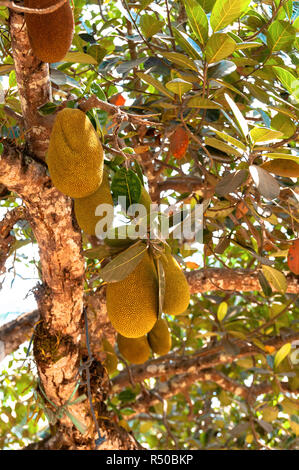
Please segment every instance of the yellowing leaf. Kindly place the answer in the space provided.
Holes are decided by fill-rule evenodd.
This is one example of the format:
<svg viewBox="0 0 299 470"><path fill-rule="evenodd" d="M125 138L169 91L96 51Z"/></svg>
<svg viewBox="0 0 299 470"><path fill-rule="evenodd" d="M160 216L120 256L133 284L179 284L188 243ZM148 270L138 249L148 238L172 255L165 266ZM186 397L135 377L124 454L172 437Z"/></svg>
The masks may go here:
<svg viewBox="0 0 299 470"><path fill-rule="evenodd" d="M288 355L291 351L291 343L286 343L279 349L275 355L274 360L274 369L276 369L279 365Z"/></svg>
<svg viewBox="0 0 299 470"><path fill-rule="evenodd" d="M274 268L273 268L269 266L263 265L262 268L263 273L268 282L269 282L276 291L283 293L285 293L287 288L287 282L286 278L283 273Z"/></svg>
<svg viewBox="0 0 299 470"><path fill-rule="evenodd" d="M283 133L279 131L261 127L254 127L250 132L250 136L253 143L254 144L262 142L267 142L272 141L283 138Z"/></svg>
<svg viewBox="0 0 299 470"><path fill-rule="evenodd" d="M217 313L217 317L220 322L224 319L227 313L228 307L227 303L222 301L218 307Z"/></svg>
<svg viewBox="0 0 299 470"><path fill-rule="evenodd" d="M96 62L95 58L88 54L81 52L68 52L62 61L64 62L81 63L88 64L97 65L97 60Z"/></svg>

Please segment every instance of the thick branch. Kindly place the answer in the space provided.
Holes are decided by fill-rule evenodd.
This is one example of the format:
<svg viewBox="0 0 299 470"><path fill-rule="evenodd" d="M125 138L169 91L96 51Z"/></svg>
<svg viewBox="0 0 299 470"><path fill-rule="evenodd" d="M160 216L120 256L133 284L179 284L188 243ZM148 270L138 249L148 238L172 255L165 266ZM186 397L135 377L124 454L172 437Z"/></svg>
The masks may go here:
<svg viewBox="0 0 299 470"><path fill-rule="evenodd" d="M34 311L23 314L14 320L3 325L0 329L0 346L0 351L2 351L2 355L0 352L0 361L7 355L13 352L23 343L29 339L33 333L33 328L35 324L39 318L39 310L34 310Z"/></svg>
<svg viewBox="0 0 299 470"><path fill-rule="evenodd" d="M5 217L3 219L0 223L0 275L5 271L5 263L9 255L11 247L15 241L15 237L9 233L13 228L14 224L20 220L24 217L25 211L23 207L17 207L6 213Z"/></svg>
<svg viewBox="0 0 299 470"><path fill-rule="evenodd" d="M204 183L200 178L192 176L179 176L175 177L172 177L165 180L157 183L160 192L168 190L174 190L180 193L192 193L193 191L197 191L197 194L205 198L209 198L213 196L214 192L214 188Z"/></svg>
<svg viewBox="0 0 299 470"><path fill-rule="evenodd" d="M239 292L243 292L262 291L258 278L258 271L243 269L210 268L203 269L187 272L186 275L190 288L191 294L201 293L203 292L219 290ZM286 273L287 283L286 293L299 294L299 277L291 273Z"/></svg>
<svg viewBox="0 0 299 470"><path fill-rule="evenodd" d="M130 376L126 369L112 380L113 390L116 393L124 387L129 386L132 380L137 383L150 378L155 377L155 378L164 376L169 377L173 375L184 374L193 375L224 364L231 364L239 358L259 354L260 350L256 346L245 344L239 348L238 354L232 355L225 352L222 345L211 349L204 349L197 353L190 356L177 356L173 354L154 359L141 366L137 365L130 367ZM272 346L276 349L280 348L282 345L299 339L299 332L285 337L276 337L264 344Z"/></svg>
<svg viewBox="0 0 299 470"><path fill-rule="evenodd" d="M49 74L49 65L42 62L33 55L29 41L23 15L10 10L10 28L13 56L23 118L28 146L29 150L43 160L48 146L49 136L49 128L42 125L43 121L42 117L37 112L38 108L51 100L51 88Z"/></svg>

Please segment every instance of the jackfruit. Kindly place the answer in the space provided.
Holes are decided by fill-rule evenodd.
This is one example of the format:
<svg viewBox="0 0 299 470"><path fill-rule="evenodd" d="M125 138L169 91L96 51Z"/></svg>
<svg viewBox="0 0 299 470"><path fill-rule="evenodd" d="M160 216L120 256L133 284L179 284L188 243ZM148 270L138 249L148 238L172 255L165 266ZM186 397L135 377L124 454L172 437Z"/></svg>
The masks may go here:
<svg viewBox="0 0 299 470"><path fill-rule="evenodd" d="M102 182L100 186L96 191L96 192L84 198L74 199L74 210L75 214L78 224L82 230L86 233L90 235L96 235L96 226L99 221L103 219L106 214L106 212L109 218L109 215L106 210L103 216L99 216L95 215L96 208L102 204L109 204L111 207L111 212L113 208L113 202L110 190L108 172L104 171L103 176ZM111 226L113 221L113 217L110 217L109 222L103 227L106 231ZM97 235L101 234L100 233L99 228L97 231Z"/></svg>
<svg viewBox="0 0 299 470"><path fill-rule="evenodd" d="M116 355L113 347L105 337L102 342L103 349L107 354L104 362L104 366L106 367L108 374L111 374L117 369L118 359Z"/></svg>
<svg viewBox="0 0 299 470"><path fill-rule="evenodd" d="M178 315L184 312L187 308L189 304L190 300L190 295L189 286L182 270L177 262L171 254L167 253L161 258L165 274L165 292L163 309L164 313L172 315Z"/></svg>
<svg viewBox="0 0 299 470"><path fill-rule="evenodd" d="M72 10L68 0L63 5L53 12L48 14L35 14L25 13L25 20L31 47L35 56L44 62L52 63L61 61L65 56L71 46L74 29L74 20ZM24 6L27 7L40 9L49 7L58 3L58 0L24 0Z"/></svg>
<svg viewBox="0 0 299 470"><path fill-rule="evenodd" d="M53 184L64 194L74 198L83 198L88 196L95 192L101 184L103 175L103 148L93 127L89 119L82 111L75 109L65 108L57 114L50 137L50 141L46 159Z"/></svg>
<svg viewBox="0 0 299 470"><path fill-rule="evenodd" d="M262 164L261 167L262 168L270 172L280 176L287 177L295 177L295 178L299 177L299 164L298 164L294 161L286 159L275 159L273 160L272 160Z"/></svg>
<svg viewBox="0 0 299 470"><path fill-rule="evenodd" d="M164 319L159 319L156 323L153 328L148 334L148 341L152 351L159 355L164 355L168 353L171 349L172 343L170 331L169 332L167 321Z"/></svg>
<svg viewBox="0 0 299 470"><path fill-rule="evenodd" d="M108 283L106 291L106 301L108 317L116 331L127 338L138 338L148 333L153 327L157 320L158 314L158 286L157 277L154 264L147 251L142 260L133 271L124 279L118 282Z"/></svg>
<svg viewBox="0 0 299 470"><path fill-rule="evenodd" d="M117 338L117 342L119 351L126 360L134 364L141 364L147 361L150 355L150 348L146 335L138 338L127 338L119 334L118 334Z"/></svg>

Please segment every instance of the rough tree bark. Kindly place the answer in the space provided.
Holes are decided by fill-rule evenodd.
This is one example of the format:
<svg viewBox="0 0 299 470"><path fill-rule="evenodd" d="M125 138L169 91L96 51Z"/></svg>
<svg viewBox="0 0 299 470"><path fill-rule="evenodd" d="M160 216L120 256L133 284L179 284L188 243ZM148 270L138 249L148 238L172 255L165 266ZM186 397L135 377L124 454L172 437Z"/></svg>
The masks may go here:
<svg viewBox="0 0 299 470"><path fill-rule="evenodd" d="M84 330L83 307L84 260L82 254L80 231L72 215L72 201L54 188L47 174L46 166L42 162L45 158L51 127L38 115L38 107L51 100L51 88L48 65L41 62L33 56L29 43L23 15L11 11L10 18L10 28L14 61L26 136L26 148L21 151L7 141L4 146L4 151L0 163L0 181L11 191L15 191L22 199L27 211L27 217L38 243L42 273L42 283L36 289L36 297L41 320L35 329L34 340L34 357L37 365L41 389L47 406L54 412L68 401L78 383L81 357L80 352L81 337ZM52 448L67 449L94 449L97 436L95 423L92 417L89 401L87 397L84 401L68 406L68 410L82 425L86 432L80 433L65 412L57 421L55 437L52 441ZM104 441L100 449L134 449L139 446L128 433L110 420L108 416L99 423ZM106 372L99 362L93 361L90 367L91 383L91 393L96 415L103 416L107 415L104 403L109 387ZM86 386L82 384L72 399L87 393ZM56 406L54 408L48 400Z"/></svg>

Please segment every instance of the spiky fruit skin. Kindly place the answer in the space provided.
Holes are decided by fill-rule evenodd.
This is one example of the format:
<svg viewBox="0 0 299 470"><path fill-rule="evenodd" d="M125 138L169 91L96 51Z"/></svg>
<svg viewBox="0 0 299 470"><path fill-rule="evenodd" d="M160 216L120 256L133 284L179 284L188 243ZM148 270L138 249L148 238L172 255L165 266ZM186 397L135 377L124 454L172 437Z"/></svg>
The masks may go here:
<svg viewBox="0 0 299 470"><path fill-rule="evenodd" d="M52 63L61 61L65 56L71 46L74 29L74 22L72 10L68 1L52 13L46 14L29 14L25 13L25 20L27 27L28 34L31 47L35 56L44 62ZM46 8L56 4L59 0L25 0L23 6L33 8Z"/></svg>
<svg viewBox="0 0 299 470"><path fill-rule="evenodd" d="M122 281L107 284L106 297L107 312L110 320L115 330L123 336L129 338L138 338L147 334L153 327L157 320L158 312L158 284L154 264L147 251L142 260L133 271Z"/></svg>
<svg viewBox="0 0 299 470"><path fill-rule="evenodd" d="M102 204L109 204L113 209L113 202L110 190L108 174L105 170L103 176L102 182L100 186L96 191L96 192L84 198L74 199L74 210L75 214L78 224L82 230L86 233L90 235L99 235L98 230L96 231L96 224L106 215L100 216L96 216L95 213L97 207ZM111 225L113 220L112 217L110 221L109 219L108 227L105 227L106 231Z"/></svg>
<svg viewBox="0 0 299 470"><path fill-rule="evenodd" d="M189 286L182 270L177 262L171 254L167 253L161 258L165 274L165 291L164 304L163 309L164 313L172 315L178 315L184 312L188 307L190 300L190 295Z"/></svg>
<svg viewBox="0 0 299 470"><path fill-rule="evenodd" d="M168 353L171 349L172 345L171 337L167 322L165 319L159 319L156 323L153 328L148 334L148 341L153 352L159 355L164 355Z"/></svg>
<svg viewBox="0 0 299 470"><path fill-rule="evenodd" d="M93 127L89 119L82 111L75 109L65 108L57 114L52 130L46 159L53 184L64 194L73 198L83 198L88 196L95 192L101 184L103 175L103 148Z"/></svg>
<svg viewBox="0 0 299 470"><path fill-rule="evenodd" d="M119 334L118 334L117 338L117 342L119 351L126 360L134 364L141 364L145 362L149 359L150 355L150 348L146 335L139 338L127 338Z"/></svg>

